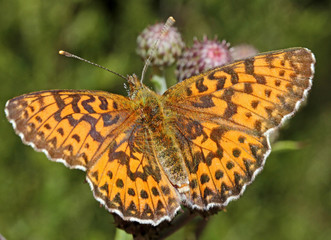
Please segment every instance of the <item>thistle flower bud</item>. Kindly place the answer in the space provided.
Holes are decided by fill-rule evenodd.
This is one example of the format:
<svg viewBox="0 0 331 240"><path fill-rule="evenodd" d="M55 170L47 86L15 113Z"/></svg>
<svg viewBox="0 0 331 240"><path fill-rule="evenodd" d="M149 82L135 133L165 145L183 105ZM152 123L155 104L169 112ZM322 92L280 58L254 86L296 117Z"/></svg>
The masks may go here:
<svg viewBox="0 0 331 240"><path fill-rule="evenodd" d="M201 42L194 38L194 43L192 47L185 49L180 57L177 62L176 72L176 76L179 82L192 76L203 72L209 69L226 64L232 61L229 49L229 45L224 39L221 43L216 39L212 40L208 40L205 36Z"/></svg>
<svg viewBox="0 0 331 240"><path fill-rule="evenodd" d="M183 49L185 45L179 32L176 27L170 27L168 31L165 34L161 35L162 30L164 25L163 23L159 23L148 27L144 29L137 39L137 47L136 52L142 59L146 60L149 56L154 46L155 42L159 39L159 43L154 53L151 57L151 66L165 67L170 65L174 63L181 54Z"/></svg>
<svg viewBox="0 0 331 240"><path fill-rule="evenodd" d="M230 49L230 53L233 59L233 60L237 60L247 58L256 55L258 52L258 50L254 47L252 45L246 44L242 44L235 46L231 48Z"/></svg>

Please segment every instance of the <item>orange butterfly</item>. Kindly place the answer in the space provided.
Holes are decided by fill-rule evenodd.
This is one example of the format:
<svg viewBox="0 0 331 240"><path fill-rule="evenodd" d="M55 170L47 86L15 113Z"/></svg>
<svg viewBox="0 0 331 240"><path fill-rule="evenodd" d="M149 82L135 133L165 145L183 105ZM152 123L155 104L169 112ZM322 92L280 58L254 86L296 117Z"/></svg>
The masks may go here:
<svg viewBox="0 0 331 240"><path fill-rule="evenodd" d="M182 205L192 209L207 210L213 207L224 207L232 200L237 199L262 169L265 161L270 152L269 135L297 110L311 88L315 62L314 55L306 48L293 48L263 54L210 70L185 80L168 89L162 96L157 94L141 83L135 75L128 77L129 97L98 91L57 90L36 92L13 98L7 102L5 111L16 132L26 144L31 145L35 150L44 152L49 159L63 163L68 167L87 171L87 179L94 193L94 197L110 211L119 215L125 220L148 224L157 225L162 221L172 219Z"/></svg>

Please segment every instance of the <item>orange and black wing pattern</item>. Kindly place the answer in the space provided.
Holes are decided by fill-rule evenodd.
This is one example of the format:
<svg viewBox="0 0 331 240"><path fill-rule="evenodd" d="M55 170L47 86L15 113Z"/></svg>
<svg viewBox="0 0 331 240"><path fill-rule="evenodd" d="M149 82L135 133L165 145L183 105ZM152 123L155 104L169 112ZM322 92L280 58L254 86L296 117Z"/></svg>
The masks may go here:
<svg viewBox="0 0 331 240"><path fill-rule="evenodd" d="M251 183L255 176L263 167L266 158L270 152L269 136L275 130L288 118L292 116L306 97L311 87L315 61L314 56L308 49L302 48L289 49L266 53L235 62L231 64L213 69L199 75L190 78L170 88L163 96L169 118L181 148L189 178L189 191L182 194L183 200L187 205L193 208L204 209L226 206L230 201L239 197L243 192L247 184Z"/></svg>
<svg viewBox="0 0 331 240"><path fill-rule="evenodd" d="M64 163L67 167L76 168L87 171L87 179L94 193L95 198L104 205L111 212L118 213L124 220L134 220L139 222L155 225L165 219L170 220L179 209L179 203L177 193L168 180L154 155L153 147L148 139L150 137L143 125L136 122L138 115L131 100L125 97L100 91L53 90L37 92L24 95L12 99L7 102L5 111L8 119L12 124L16 132L26 144L31 145L35 150L44 152L49 159Z"/></svg>
<svg viewBox="0 0 331 240"><path fill-rule="evenodd" d="M11 99L7 103L5 111L16 132L26 144L31 145L36 151L42 151L52 160L61 162L71 168L76 168L87 171L87 179L97 200L106 206L109 211L117 214L125 220L148 224L157 225L164 220L171 220L179 209L181 203L194 209L207 210L213 207L225 207L232 199L237 199L262 168L270 150L269 137L285 120L293 115L305 99L311 87L315 61L314 56L307 48L294 48L262 54L221 67L216 68L185 80L172 87L161 96L151 91L134 76L129 77L128 81L131 91L130 98L99 91L60 90L36 92Z"/></svg>
<svg viewBox="0 0 331 240"><path fill-rule="evenodd" d="M127 99L121 96L101 92L66 90L54 90L52 91L44 91L27 94L12 99L7 102L6 109L6 114L8 119L12 123L17 134L20 135L24 143L32 146L36 151L44 151L50 159L62 162L67 166L72 168L87 169L93 159L98 159L121 128L127 125L131 116L129 103Z"/></svg>

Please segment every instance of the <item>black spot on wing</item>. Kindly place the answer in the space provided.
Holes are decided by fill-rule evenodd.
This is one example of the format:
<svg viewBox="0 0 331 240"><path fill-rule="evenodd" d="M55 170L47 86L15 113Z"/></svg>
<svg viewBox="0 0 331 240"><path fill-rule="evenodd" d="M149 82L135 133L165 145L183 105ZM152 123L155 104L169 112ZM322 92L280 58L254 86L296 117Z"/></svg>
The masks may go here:
<svg viewBox="0 0 331 240"><path fill-rule="evenodd" d="M101 110L107 110L108 108L108 102L106 98L101 96L98 97L98 98L100 102L99 106Z"/></svg>
<svg viewBox="0 0 331 240"><path fill-rule="evenodd" d="M231 83L234 84L238 83L239 79L239 77L237 73L233 68L229 67L226 67L222 68L223 71L231 76Z"/></svg>
<svg viewBox="0 0 331 240"><path fill-rule="evenodd" d="M92 106L88 104L91 103L95 102L95 97L93 96L89 96L89 99L82 101L82 105L85 110L90 113L96 113Z"/></svg>
<svg viewBox="0 0 331 240"><path fill-rule="evenodd" d="M255 59L253 58L248 58L244 60L245 71L246 73L251 75L254 74L254 63Z"/></svg>
<svg viewBox="0 0 331 240"><path fill-rule="evenodd" d="M197 80L196 83L196 88L198 89L199 93L200 93L204 92L208 90L208 87L202 83L204 83L204 78L201 78Z"/></svg>
<svg viewBox="0 0 331 240"><path fill-rule="evenodd" d="M199 108L207 108L214 107L215 105L212 99L212 96L210 95L207 95L199 97L199 103L198 101L190 103L192 104L192 106Z"/></svg>
<svg viewBox="0 0 331 240"><path fill-rule="evenodd" d="M71 103L73 111L76 113L79 113L80 112L80 108L78 106L78 102L80 101L81 97L77 94L73 94L72 96L71 94L72 101Z"/></svg>
<svg viewBox="0 0 331 240"><path fill-rule="evenodd" d="M106 126L110 126L117 123L120 117L119 116L119 115L112 116L110 113L103 113L101 116L105 127Z"/></svg>

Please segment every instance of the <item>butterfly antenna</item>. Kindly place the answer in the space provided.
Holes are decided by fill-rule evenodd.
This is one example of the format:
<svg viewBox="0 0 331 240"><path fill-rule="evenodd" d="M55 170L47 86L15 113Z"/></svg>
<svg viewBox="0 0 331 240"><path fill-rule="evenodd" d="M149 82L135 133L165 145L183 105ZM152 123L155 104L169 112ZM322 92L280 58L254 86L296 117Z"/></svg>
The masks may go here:
<svg viewBox="0 0 331 240"><path fill-rule="evenodd" d="M159 44L160 40L169 30L171 26L175 23L175 20L171 15L167 20L163 27L160 35L155 42L152 48L148 57L145 62L145 64L142 71L141 78L141 84L143 81L143 79L147 69L149 67L151 60L151 59Z"/></svg>
<svg viewBox="0 0 331 240"><path fill-rule="evenodd" d="M126 80L128 79L122 75L111 70L98 64L92 62L88 60L84 59L80 57L65 51L61 50L60 49L59 54L67 57L75 58L82 61L90 64L105 70L118 76Z"/></svg>

